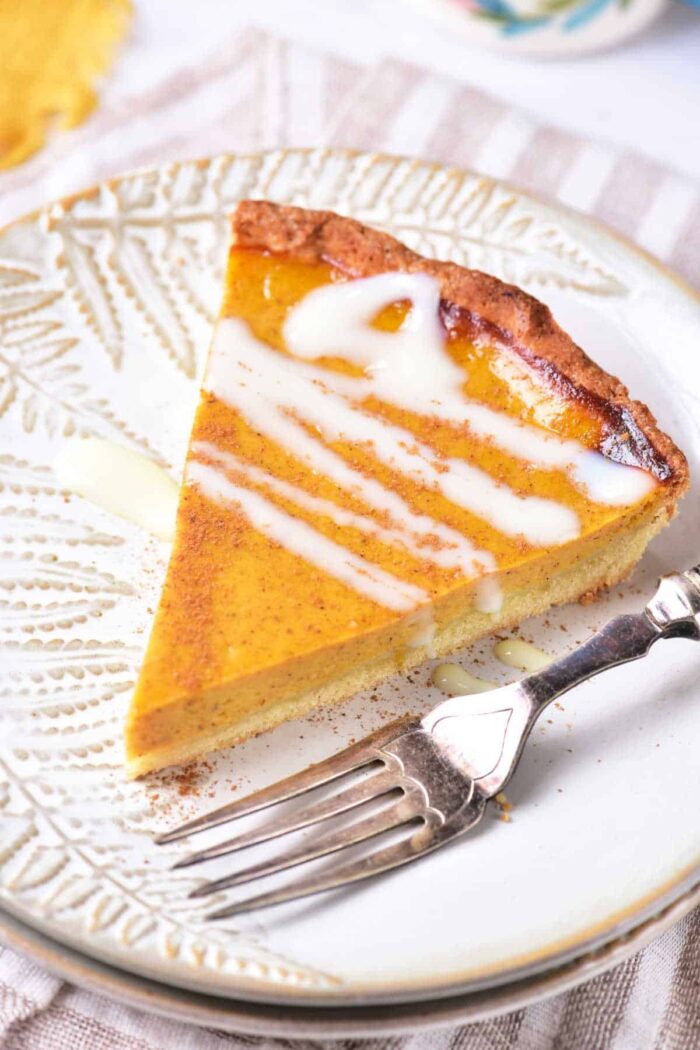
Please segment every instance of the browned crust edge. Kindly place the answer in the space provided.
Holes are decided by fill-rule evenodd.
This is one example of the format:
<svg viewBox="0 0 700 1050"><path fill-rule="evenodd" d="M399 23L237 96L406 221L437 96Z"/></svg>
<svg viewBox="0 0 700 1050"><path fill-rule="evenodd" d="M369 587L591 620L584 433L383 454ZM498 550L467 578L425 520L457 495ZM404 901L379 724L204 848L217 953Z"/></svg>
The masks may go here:
<svg viewBox="0 0 700 1050"><path fill-rule="evenodd" d="M233 246L282 253L305 262L324 261L358 278L388 271L423 272L440 280L444 321L447 327L457 326L473 337L483 334L508 343L562 395L586 403L603 421L600 451L612 460L648 469L661 482L669 503L674 503L689 485L687 459L670 437L658 428L654 416L644 403L631 399L625 384L592 361L557 324L547 306L525 292L490 275L451 263L424 258L387 234L332 212L311 210L264 201L241 201L231 217Z"/></svg>

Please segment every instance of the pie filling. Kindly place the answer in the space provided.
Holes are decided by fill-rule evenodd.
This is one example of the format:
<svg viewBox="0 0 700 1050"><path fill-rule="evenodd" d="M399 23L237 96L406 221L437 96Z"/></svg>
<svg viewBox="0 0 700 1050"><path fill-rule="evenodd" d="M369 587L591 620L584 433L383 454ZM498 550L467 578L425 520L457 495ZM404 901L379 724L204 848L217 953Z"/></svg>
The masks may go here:
<svg viewBox="0 0 700 1050"><path fill-rule="evenodd" d="M441 301L439 280L424 273L389 272L356 279L329 263L235 246L230 252L225 299L211 349L187 460L172 559L127 729L128 766L134 775L249 735L324 701L339 699L402 668L619 578L669 516L659 491L665 472L614 461L599 451L610 446L609 422L594 399L575 396L520 352L505 333L477 326L467 313ZM617 434L618 446L633 440Z"/></svg>

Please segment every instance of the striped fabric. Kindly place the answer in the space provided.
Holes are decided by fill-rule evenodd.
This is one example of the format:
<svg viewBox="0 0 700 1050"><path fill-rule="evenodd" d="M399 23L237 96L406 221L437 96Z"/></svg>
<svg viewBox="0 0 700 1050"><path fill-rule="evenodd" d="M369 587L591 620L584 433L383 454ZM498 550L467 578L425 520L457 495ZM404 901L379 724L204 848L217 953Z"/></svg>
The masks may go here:
<svg viewBox="0 0 700 1050"><path fill-rule="evenodd" d="M23 166L0 175L0 221L8 221L58 195L132 167L227 150L243 151L285 145L336 145L409 154L476 168L599 217L664 260L700 288L700 191L687 180L638 155L578 138L556 128L538 125L522 113L480 92L391 59L367 68L249 29L196 68L180 68L137 99L105 87L102 106L91 120L70 134L60 136ZM573 991L521 1011L461 1028L376 1042L377 1050L650 1050L698 1050L700 1046L700 915L696 912L622 966ZM196 1030L130 1010L66 985L8 950L0 951L0 1047L4 1050L173 1050L220 1050L224 1047L262 1045L273 1050L277 1043Z"/></svg>
<svg viewBox="0 0 700 1050"><path fill-rule="evenodd" d="M92 119L73 132L54 138L49 147L22 166L0 175L0 222L8 221L58 195L137 166L228 150L242 151L289 145L333 145L414 155L480 170L599 217L680 272L690 283L700 287L700 189L689 180L642 156L579 138L557 128L539 125L525 114L484 93L392 59L367 68L252 29L238 35L199 67L178 69L147 93L134 98L105 87L102 106Z"/></svg>

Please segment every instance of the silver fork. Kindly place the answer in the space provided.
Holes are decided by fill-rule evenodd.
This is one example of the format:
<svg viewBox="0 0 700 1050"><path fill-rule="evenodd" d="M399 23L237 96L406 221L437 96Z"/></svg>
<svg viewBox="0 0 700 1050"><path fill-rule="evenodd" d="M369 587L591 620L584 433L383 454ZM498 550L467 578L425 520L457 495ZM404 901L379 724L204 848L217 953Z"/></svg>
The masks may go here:
<svg viewBox="0 0 700 1050"><path fill-rule="evenodd" d="M220 908L206 917L219 919L341 887L381 873L422 857L473 828L481 820L488 800L502 791L514 772L531 729L548 704L578 684L611 667L643 657L659 638L680 637L700 640L700 571L700 567L662 577L654 596L640 613L617 616L572 653L513 684L475 696L449 698L421 719L408 719L393 723L317 765L159 836L156 841L164 844L274 806L275 810L261 825L177 861L177 869L233 853L305 828L313 829L313 836L273 857L197 887L190 896L201 897L250 882L334 854L329 865L298 876L292 883ZM282 804L324 785L338 786L338 791L292 812ZM382 845L380 837L389 831L403 833L399 840ZM359 818L341 827L333 819L345 813ZM350 846L369 845L367 853L347 855ZM380 801L387 804L368 813L363 805ZM348 774L364 773L364 778L347 783Z"/></svg>

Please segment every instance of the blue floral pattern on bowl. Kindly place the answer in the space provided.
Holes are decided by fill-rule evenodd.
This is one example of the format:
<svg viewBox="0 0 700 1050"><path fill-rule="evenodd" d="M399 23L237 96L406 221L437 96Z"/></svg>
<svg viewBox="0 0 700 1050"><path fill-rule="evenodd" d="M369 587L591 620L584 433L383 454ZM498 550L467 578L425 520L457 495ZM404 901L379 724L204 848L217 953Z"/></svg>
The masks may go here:
<svg viewBox="0 0 700 1050"><path fill-rule="evenodd" d="M647 28L671 5L672 0L410 0L411 3L475 46L489 48L506 53L547 57L582 54L611 47ZM700 6L700 0L686 0L691 4Z"/></svg>
<svg viewBox="0 0 700 1050"><path fill-rule="evenodd" d="M561 29L568 33L575 30L595 19L604 9L615 4L622 10L635 0L543 0L533 8L533 12L524 14L515 10L507 0L473 0L467 6L477 16L496 24L504 36L510 36L530 32L551 24L556 18Z"/></svg>

